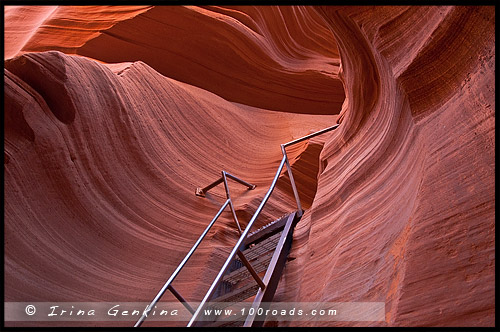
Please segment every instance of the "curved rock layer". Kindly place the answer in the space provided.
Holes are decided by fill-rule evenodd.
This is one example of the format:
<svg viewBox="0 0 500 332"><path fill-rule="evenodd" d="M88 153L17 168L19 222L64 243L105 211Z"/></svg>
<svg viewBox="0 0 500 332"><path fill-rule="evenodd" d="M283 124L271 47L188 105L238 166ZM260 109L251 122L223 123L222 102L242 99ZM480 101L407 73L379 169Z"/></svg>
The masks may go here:
<svg viewBox="0 0 500 332"><path fill-rule="evenodd" d="M338 78L339 58L334 38L321 17L312 7L253 7L249 6L233 7L156 6L142 7L120 6L62 6L58 7L13 8L6 10L6 33L12 37L7 39L6 58L26 52L57 50L70 54L77 54L111 63L141 60L165 76L203 88L231 101L271 110L312 114L337 114L344 99L342 84ZM26 30L30 30L29 34L18 36Z"/></svg>
<svg viewBox="0 0 500 332"><path fill-rule="evenodd" d="M6 7L5 100L5 301L150 301L224 201L224 189L218 186L204 198L195 197L194 189L216 180L223 169L258 186L251 192L230 181L238 217L245 224L267 190L281 157L279 144L336 123L339 112L340 129L292 148L288 152L306 212L295 231L291 256L275 297L276 301L329 302L385 301L386 322L280 322L285 326L494 326L494 58L494 7L127 7L84 7L41 7ZM189 300L200 300L238 235L230 214L226 211L174 285ZM287 177L283 174L255 229L296 207ZM145 322L151 327L166 322ZM169 293L163 300L175 300Z"/></svg>
<svg viewBox="0 0 500 332"><path fill-rule="evenodd" d="M53 52L29 53L5 62L5 253L5 301L150 301L172 270L182 259L224 201L224 190L219 186L202 199L194 195L195 187L207 185L219 177L222 169L258 186L254 191L248 191L232 181L230 186L238 216L244 226L267 190L281 158L280 144L308 133L310 128L317 130L335 121L336 117L277 113L231 103L211 93L163 76L142 62L112 68L88 59ZM179 291L190 300L200 300L238 237L230 212L225 212L210 232L197 254L188 264L175 284ZM290 189L283 179L276 189L271 200L254 227L260 227L294 208L294 200ZM311 149L307 143L289 150L291 162L314 165L300 175L302 181L316 182L318 149L315 144L312 153L301 154ZM306 209L310 206L314 194L308 187L302 194ZM164 300L175 300L169 294Z"/></svg>
<svg viewBox="0 0 500 332"><path fill-rule="evenodd" d="M385 301L386 321L369 325L412 326L494 326L495 307L494 280L495 251L494 240L494 133L495 129L494 52L494 9L490 7L412 7L340 8L325 7L318 10L329 23L339 45L347 99L342 115L342 124L326 143L320 156L322 168L318 181L318 190L312 206L298 226L292 255L298 258L289 263L280 294L283 301L326 302ZM332 322L290 323L290 325L327 326ZM364 326L367 322L345 323L337 325Z"/></svg>

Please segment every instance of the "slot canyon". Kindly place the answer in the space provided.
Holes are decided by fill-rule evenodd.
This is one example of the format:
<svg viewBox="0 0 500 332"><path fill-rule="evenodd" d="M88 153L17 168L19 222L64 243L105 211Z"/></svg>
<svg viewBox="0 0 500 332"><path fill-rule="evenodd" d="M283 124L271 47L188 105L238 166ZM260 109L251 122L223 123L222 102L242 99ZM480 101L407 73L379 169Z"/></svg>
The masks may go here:
<svg viewBox="0 0 500 332"><path fill-rule="evenodd" d="M214 187L204 198L195 195L195 189L212 183L225 171L257 186L253 191L229 180L235 212L244 228L269 188L282 157L281 144L337 124L337 129L289 147L287 151L304 214L294 229L292 247L272 302L385 302L385 321L266 321L266 327L319 326L457 326L490 327L495 325L495 12L492 6L4 6L4 302L150 302L226 200L223 186ZM174 282L175 288L189 301L201 301L239 236L229 209L225 210ZM298 208L288 174L284 168L271 197L251 229L257 229ZM6 326L134 326L132 322L93 322L5 321ZM178 322L146 321L143 326L183 326ZM177 301L167 291L161 301Z"/></svg>

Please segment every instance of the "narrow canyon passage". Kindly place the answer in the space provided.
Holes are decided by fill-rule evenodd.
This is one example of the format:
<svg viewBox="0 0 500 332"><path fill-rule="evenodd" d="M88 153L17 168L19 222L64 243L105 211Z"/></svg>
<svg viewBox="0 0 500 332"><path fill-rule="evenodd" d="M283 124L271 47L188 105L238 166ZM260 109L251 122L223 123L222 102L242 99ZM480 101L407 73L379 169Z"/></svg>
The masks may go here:
<svg viewBox="0 0 500 332"><path fill-rule="evenodd" d="M5 302L92 301L150 301L223 203L225 190L219 186L205 199L194 195L195 188L212 183L224 170L258 186L251 192L230 182L238 217L246 224L268 188L281 157L280 144L338 123L339 129L291 148L288 153L306 213L295 229L292 249L274 300L278 302L385 302L385 322L290 321L265 323L274 326L494 326L494 249L495 16L493 7L413 6L384 7L230 6L5 6L4 103L4 130ZM174 285L187 299L200 301L238 236L230 213L225 211ZM255 229L296 208L287 175L283 174ZM6 322L6 326L70 326L70 322ZM96 326L131 326L121 322L88 322ZM169 322L147 322L144 326L166 326ZM163 301L175 300L167 293Z"/></svg>

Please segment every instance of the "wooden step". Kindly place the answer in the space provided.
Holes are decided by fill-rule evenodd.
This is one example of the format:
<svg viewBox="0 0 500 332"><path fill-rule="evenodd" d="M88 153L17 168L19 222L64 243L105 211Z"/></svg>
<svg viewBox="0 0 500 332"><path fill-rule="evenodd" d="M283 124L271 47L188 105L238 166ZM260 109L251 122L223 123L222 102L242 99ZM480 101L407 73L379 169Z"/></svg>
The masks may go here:
<svg viewBox="0 0 500 332"><path fill-rule="evenodd" d="M265 271L269 264L276 246L279 241L280 235L283 229L289 214L286 214L261 228L251 234L251 240L250 247L244 250L243 253L252 266L254 270L258 273ZM215 296L222 296L231 292L234 285L246 279L252 279L251 274L241 261L239 258L235 258L232 262L229 268L218 287L218 289Z"/></svg>
<svg viewBox="0 0 500 332"><path fill-rule="evenodd" d="M248 245L252 243L256 243L265 238L270 236L284 228L287 218L291 214L285 214L279 218L249 234L245 241L245 245Z"/></svg>
<svg viewBox="0 0 500 332"><path fill-rule="evenodd" d="M234 285L240 281L247 279L252 277L246 266L242 266L242 267L228 274L223 277L223 281L226 281ZM251 264L255 271L258 273L265 271L267 268L273 255L274 251L270 251L254 260L250 261Z"/></svg>
<svg viewBox="0 0 500 332"><path fill-rule="evenodd" d="M252 279L252 283L251 283L214 299L210 300L210 302L221 302L214 306L210 306L213 308L221 308L226 307L236 302L241 302L250 297L256 294L259 287Z"/></svg>
<svg viewBox="0 0 500 332"><path fill-rule="evenodd" d="M281 231L255 244L249 248L244 250L243 253L247 259L250 261L255 259L271 250L275 249L277 244L279 241L281 235Z"/></svg>

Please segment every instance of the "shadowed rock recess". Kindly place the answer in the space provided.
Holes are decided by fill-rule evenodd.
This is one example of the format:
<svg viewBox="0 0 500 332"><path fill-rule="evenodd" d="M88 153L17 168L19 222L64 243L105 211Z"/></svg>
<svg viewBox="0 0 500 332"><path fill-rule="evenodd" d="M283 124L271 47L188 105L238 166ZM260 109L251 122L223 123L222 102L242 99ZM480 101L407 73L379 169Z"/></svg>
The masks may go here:
<svg viewBox="0 0 500 332"><path fill-rule="evenodd" d="M494 326L495 306L494 186L495 176L495 14L494 7L436 6L359 7L231 6L5 6L4 101L4 130L5 302L150 302L226 199L220 185L202 199L193 192L219 178L221 169L258 186L253 192L229 182L238 217L245 226L268 189L281 158L280 144L340 122L339 129L288 149L305 214L295 228L292 250L274 299L278 302L385 302L385 322L351 322L317 321L265 322L270 326ZM176 289L188 300L200 301L238 237L230 212L225 212L175 282ZM255 226L254 230L297 207L285 172ZM131 326L130 322L6 322L6 326ZM143 326L173 326L179 323L147 321ZM175 301L168 291L163 300Z"/></svg>

